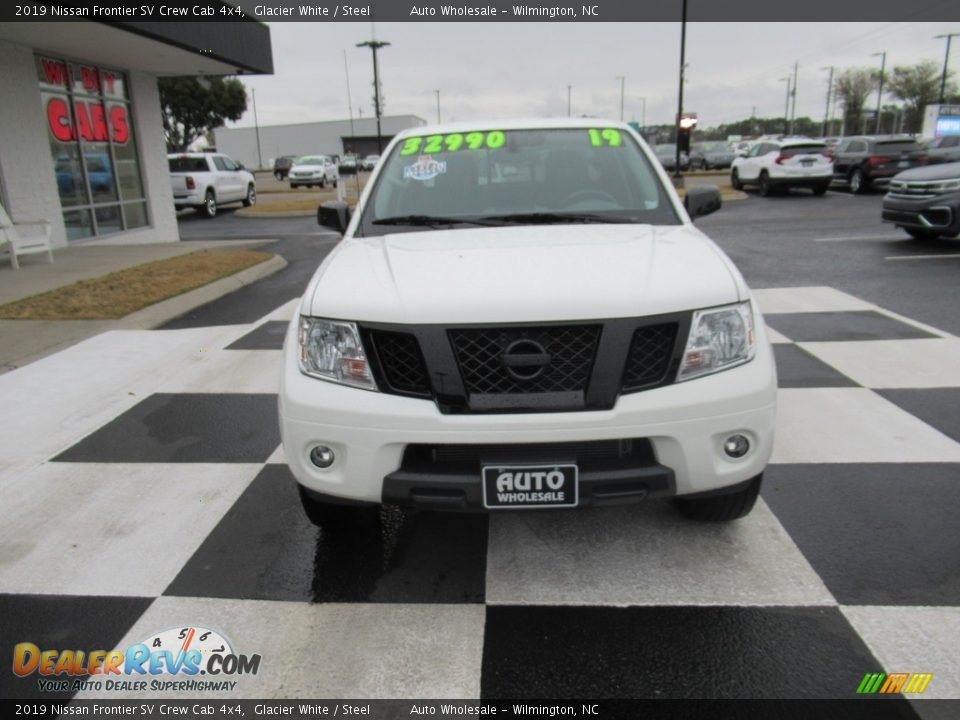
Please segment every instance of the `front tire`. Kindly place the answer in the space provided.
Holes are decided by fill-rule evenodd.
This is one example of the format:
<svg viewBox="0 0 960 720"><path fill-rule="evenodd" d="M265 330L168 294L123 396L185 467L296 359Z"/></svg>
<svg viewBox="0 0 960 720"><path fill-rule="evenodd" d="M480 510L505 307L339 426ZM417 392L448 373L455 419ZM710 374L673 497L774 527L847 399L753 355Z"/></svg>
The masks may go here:
<svg viewBox="0 0 960 720"><path fill-rule="evenodd" d="M855 194L863 194L867 192L868 188L868 181L862 170L858 169L854 169L849 178L850 191Z"/></svg>
<svg viewBox="0 0 960 720"><path fill-rule="evenodd" d="M731 172L731 185L733 189L738 191L743 190L744 186L740 180L737 168L733 168Z"/></svg>
<svg viewBox="0 0 960 720"><path fill-rule="evenodd" d="M674 501L680 512L686 517L697 521L716 522L725 522L734 520L744 517L750 513L758 497L762 482L762 474L750 479L747 485L733 492L704 497L678 498Z"/></svg>
<svg viewBox="0 0 960 720"><path fill-rule="evenodd" d="M213 190L208 190L206 193L204 203L198 210L202 217L207 219L211 219L215 217L217 213L217 202Z"/></svg>
<svg viewBox="0 0 960 720"><path fill-rule="evenodd" d="M250 184L248 187L246 196L242 202L244 207L250 207L256 204L256 191L254 185Z"/></svg>
<svg viewBox="0 0 960 720"><path fill-rule="evenodd" d="M911 237L918 240L934 240L940 238L940 232L933 230L928 230L913 228L904 228Z"/></svg>

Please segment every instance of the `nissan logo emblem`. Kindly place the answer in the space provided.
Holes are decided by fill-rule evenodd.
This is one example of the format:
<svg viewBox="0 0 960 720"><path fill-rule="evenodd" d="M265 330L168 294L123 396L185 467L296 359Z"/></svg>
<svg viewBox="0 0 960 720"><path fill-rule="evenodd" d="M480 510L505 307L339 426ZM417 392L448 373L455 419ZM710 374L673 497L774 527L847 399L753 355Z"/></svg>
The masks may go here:
<svg viewBox="0 0 960 720"><path fill-rule="evenodd" d="M538 342L528 339L518 339L511 343L504 352L502 358L503 365L509 375L517 380L523 381L535 379L549 366L551 357Z"/></svg>

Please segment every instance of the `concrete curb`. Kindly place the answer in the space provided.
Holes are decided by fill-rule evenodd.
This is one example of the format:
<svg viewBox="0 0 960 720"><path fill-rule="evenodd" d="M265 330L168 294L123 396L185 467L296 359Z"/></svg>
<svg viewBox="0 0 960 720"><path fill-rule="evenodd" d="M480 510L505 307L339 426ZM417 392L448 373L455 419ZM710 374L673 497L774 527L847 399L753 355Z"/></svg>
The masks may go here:
<svg viewBox="0 0 960 720"><path fill-rule="evenodd" d="M274 254L270 259L230 276L221 279L174 297L144 308L116 321L116 329L152 329L183 315L198 307L231 293L281 270L287 266L287 260Z"/></svg>

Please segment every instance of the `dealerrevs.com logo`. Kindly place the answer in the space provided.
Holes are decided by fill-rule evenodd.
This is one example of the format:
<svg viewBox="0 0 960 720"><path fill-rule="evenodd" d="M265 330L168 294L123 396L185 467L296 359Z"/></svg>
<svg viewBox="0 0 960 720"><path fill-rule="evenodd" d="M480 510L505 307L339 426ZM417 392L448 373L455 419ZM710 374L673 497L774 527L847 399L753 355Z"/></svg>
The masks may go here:
<svg viewBox="0 0 960 720"><path fill-rule="evenodd" d="M217 631L197 626L185 626L156 633L124 650L42 649L32 642L21 642L14 647L13 673L25 679L36 674L39 690L47 692L103 691L109 692L174 691L233 691L239 682L232 677L257 674L260 668L261 655L236 654L230 641Z"/></svg>

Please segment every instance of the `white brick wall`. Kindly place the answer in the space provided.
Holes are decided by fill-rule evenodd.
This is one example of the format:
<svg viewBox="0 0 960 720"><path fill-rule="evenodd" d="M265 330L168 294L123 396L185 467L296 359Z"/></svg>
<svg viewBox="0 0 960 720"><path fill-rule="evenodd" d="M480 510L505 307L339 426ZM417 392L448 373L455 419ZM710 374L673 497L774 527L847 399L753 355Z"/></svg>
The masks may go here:
<svg viewBox="0 0 960 720"><path fill-rule="evenodd" d="M52 223L55 246L66 246L66 235L48 138L47 121L43 111L32 48L0 40L0 134L0 194L9 213L15 219L45 219ZM85 241L100 244L177 242L179 238L167 165L156 80L154 76L139 72L128 73L129 89L144 186L148 204L148 227Z"/></svg>

